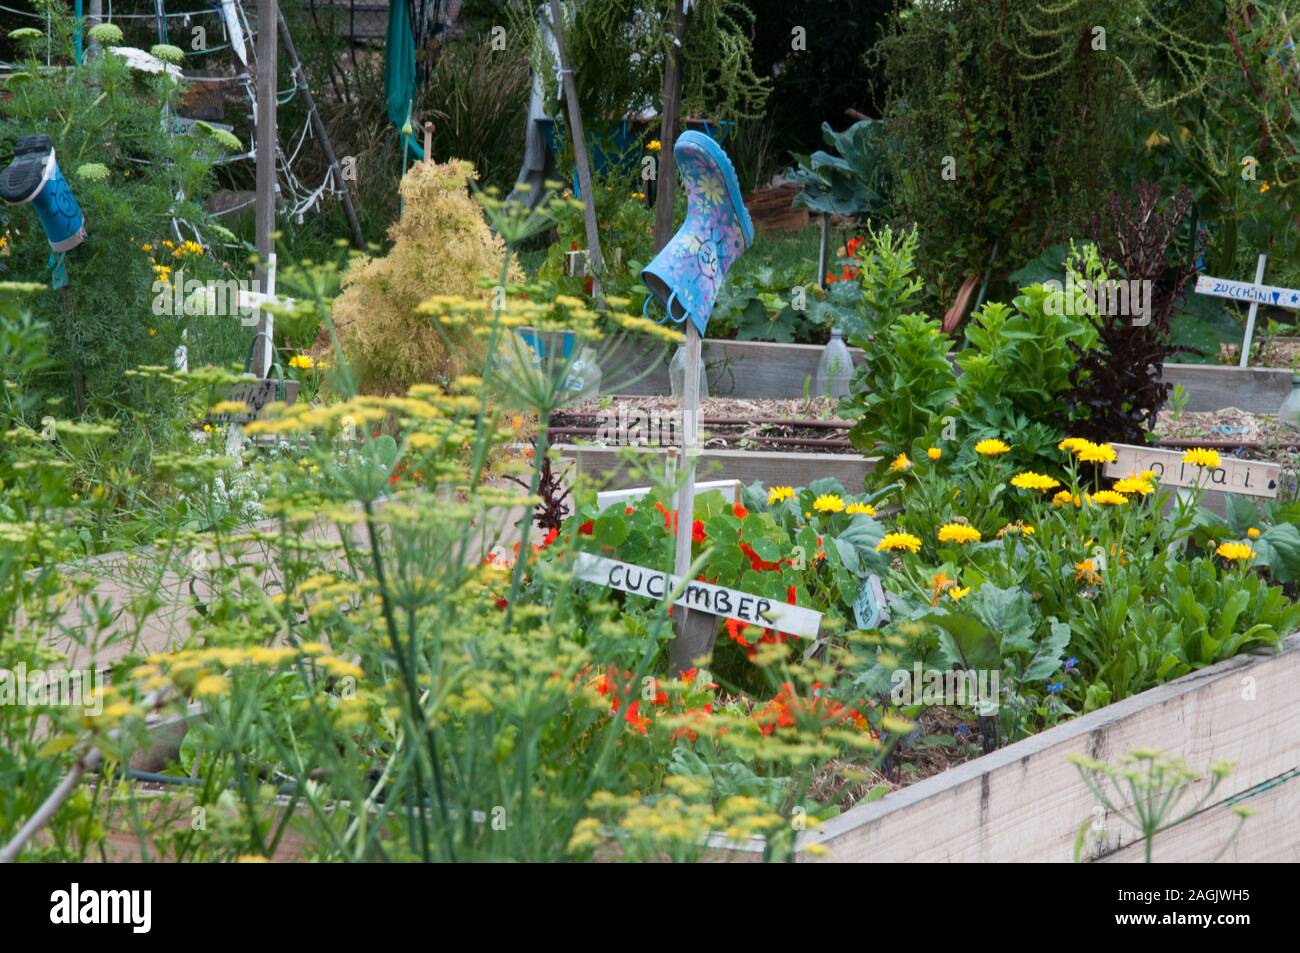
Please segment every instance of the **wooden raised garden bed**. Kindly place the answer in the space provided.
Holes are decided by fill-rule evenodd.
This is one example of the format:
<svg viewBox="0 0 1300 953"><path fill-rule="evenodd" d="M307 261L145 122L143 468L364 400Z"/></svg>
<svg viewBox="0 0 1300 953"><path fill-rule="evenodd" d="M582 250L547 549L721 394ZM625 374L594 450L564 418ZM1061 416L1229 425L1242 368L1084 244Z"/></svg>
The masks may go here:
<svg viewBox="0 0 1300 953"><path fill-rule="evenodd" d="M1300 860L1300 695L1294 689L1300 674L1300 633L1286 638L1281 654L1238 656L1081 717L854 808L801 836L798 860L809 861L822 848L828 861L1070 862L1077 833L1098 804L1067 756L1076 753L1105 762L1141 748L1183 757L1192 769L1205 774L1212 762L1235 761L1237 765L1202 811L1154 838L1153 860L1210 862L1224 849L1238 820L1231 808L1242 804L1254 811L1221 859L1252 862ZM1102 837L1088 849L1087 860L1112 862L1142 862L1143 846L1139 835L1113 817L1103 819ZM758 859L762 844L717 844L719 860Z"/></svg>

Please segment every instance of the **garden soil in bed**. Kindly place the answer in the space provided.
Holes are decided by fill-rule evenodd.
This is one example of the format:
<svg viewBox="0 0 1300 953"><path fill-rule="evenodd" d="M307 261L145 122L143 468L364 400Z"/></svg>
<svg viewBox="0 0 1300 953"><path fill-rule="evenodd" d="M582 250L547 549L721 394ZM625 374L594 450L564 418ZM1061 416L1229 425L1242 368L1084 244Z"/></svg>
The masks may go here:
<svg viewBox="0 0 1300 953"><path fill-rule="evenodd" d="M836 398L785 399L708 397L701 401L701 445L706 449L754 450L853 454L857 452L847 441L849 422L835 415ZM569 405L551 418L551 442L579 442L608 445L600 431L611 426L624 426L631 439L636 437L635 425L640 422L642 443L653 445L680 445L681 401L670 396L619 396Z"/></svg>
<svg viewBox="0 0 1300 953"><path fill-rule="evenodd" d="M1300 432L1283 424L1276 415L1253 414L1233 408L1209 412L1186 412L1177 417L1167 409L1161 412L1155 431L1156 436L1162 440L1210 441L1246 444L1236 452L1230 447L1219 448L1223 453L1237 455L1247 459L1278 463L1291 470L1300 469Z"/></svg>

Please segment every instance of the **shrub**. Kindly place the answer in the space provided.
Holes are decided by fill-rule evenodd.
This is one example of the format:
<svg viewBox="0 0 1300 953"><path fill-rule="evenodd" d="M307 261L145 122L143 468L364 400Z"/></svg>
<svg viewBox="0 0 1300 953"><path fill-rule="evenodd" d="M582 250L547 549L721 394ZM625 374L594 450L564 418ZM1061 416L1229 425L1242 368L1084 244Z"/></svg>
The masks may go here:
<svg viewBox="0 0 1300 953"><path fill-rule="evenodd" d="M500 274L506 254L503 242L492 234L465 186L477 176L472 165L458 159L442 164L415 163L402 181L403 215L388 231L394 247L384 256L362 256L352 264L342 281L343 291L333 305L334 321L345 356L353 367L359 389L367 393L401 393L416 383L448 383L464 368L456 344L461 343L415 312L419 304L432 295L472 295L478 293L480 278Z"/></svg>

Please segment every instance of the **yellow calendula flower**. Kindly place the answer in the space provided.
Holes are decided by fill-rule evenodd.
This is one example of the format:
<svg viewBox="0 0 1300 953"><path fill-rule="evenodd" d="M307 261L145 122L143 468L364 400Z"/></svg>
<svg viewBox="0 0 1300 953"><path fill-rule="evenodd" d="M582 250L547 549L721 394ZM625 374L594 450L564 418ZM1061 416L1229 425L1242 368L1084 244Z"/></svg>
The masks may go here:
<svg viewBox="0 0 1300 953"><path fill-rule="evenodd" d="M1080 461L1090 463L1107 463L1114 462L1117 458L1116 450L1108 443L1097 444L1089 442L1086 446L1077 451L1077 455Z"/></svg>
<svg viewBox="0 0 1300 953"><path fill-rule="evenodd" d="M311 369L315 366L312 357L306 354L298 354L290 358L289 365L291 368L302 369Z"/></svg>
<svg viewBox="0 0 1300 953"><path fill-rule="evenodd" d="M1183 454L1182 462L1205 468L1218 468L1221 464L1220 456L1217 450L1206 448L1190 448Z"/></svg>
<svg viewBox="0 0 1300 953"><path fill-rule="evenodd" d="M921 546L921 540L914 535L904 532L892 532L886 534L876 548L876 552L881 552L905 550L914 553L918 552Z"/></svg>
<svg viewBox="0 0 1300 953"><path fill-rule="evenodd" d="M833 494L824 494L816 498L813 503L814 509L820 512L839 512L845 508L845 504L843 500L840 496Z"/></svg>
<svg viewBox="0 0 1300 953"><path fill-rule="evenodd" d="M794 488L790 486L776 486L769 489L768 500L768 505L770 506L783 500L793 498L795 494Z"/></svg>
<svg viewBox="0 0 1300 953"><path fill-rule="evenodd" d="M1154 486L1148 480L1135 476L1117 480L1113 487L1114 491L1127 495L1148 495L1154 492Z"/></svg>
<svg viewBox="0 0 1300 953"><path fill-rule="evenodd" d="M938 539L942 542L950 542L962 544L980 541L982 537L978 530L966 524L954 523L943 524L938 533Z"/></svg>
<svg viewBox="0 0 1300 953"><path fill-rule="evenodd" d="M657 152L661 150L662 146L660 140L654 139L647 144L647 150L651 152Z"/></svg>
<svg viewBox="0 0 1300 953"><path fill-rule="evenodd" d="M1009 534L1013 535L1017 534L1028 537L1034 535L1034 526L1018 521L1013 523L1008 523L998 530L996 536L1000 539Z"/></svg>
<svg viewBox="0 0 1300 953"><path fill-rule="evenodd" d="M1007 453L1011 448L1000 439L990 438L978 442L975 447L975 451L980 455L992 457Z"/></svg>
<svg viewBox="0 0 1300 953"><path fill-rule="evenodd" d="M1247 531L1247 536L1251 539L1257 539L1261 536L1261 531L1257 528L1251 526Z"/></svg>
<svg viewBox="0 0 1300 953"><path fill-rule="evenodd" d="M927 450L927 457L932 461L936 461L940 459L942 455L942 448L932 447Z"/></svg>
<svg viewBox="0 0 1300 953"><path fill-rule="evenodd" d="M903 472L912 466L911 462L908 458L905 453L901 453L890 463L890 471Z"/></svg>
<svg viewBox="0 0 1300 953"><path fill-rule="evenodd" d="M1073 437L1069 437L1062 440L1058 445L1058 449L1062 451L1073 453L1089 445L1089 441L1083 438Z"/></svg>
<svg viewBox="0 0 1300 953"><path fill-rule="evenodd" d="M1096 503L1104 505L1122 505L1128 502L1128 498L1122 494L1111 490L1102 490L1092 495L1091 500Z"/></svg>
<svg viewBox="0 0 1300 953"><path fill-rule="evenodd" d="M864 514L872 516L876 516L876 510L871 504L854 502L848 505L845 509L845 513L850 515L859 514Z"/></svg>
<svg viewBox="0 0 1300 953"><path fill-rule="evenodd" d="M958 602L971 592L970 587L954 587L948 590L948 595L954 602Z"/></svg>
<svg viewBox="0 0 1300 953"><path fill-rule="evenodd" d="M1011 484L1016 487L1022 489L1036 490L1042 492L1046 492L1060 486L1060 482L1048 476L1031 471L1027 471L1018 475L1011 480Z"/></svg>
<svg viewBox="0 0 1300 953"><path fill-rule="evenodd" d="M1078 494L1073 494L1068 490L1063 489L1054 495L1052 502L1054 507L1072 504L1077 508L1081 505L1081 500Z"/></svg>
<svg viewBox="0 0 1300 953"><path fill-rule="evenodd" d="M955 581L948 577L945 572L941 571L930 577L930 583L932 591L930 601L932 606L936 606L942 593L955 585Z"/></svg>
<svg viewBox="0 0 1300 953"><path fill-rule="evenodd" d="M1088 559L1075 563L1075 582L1085 582L1090 585L1102 585L1102 579L1097 571L1093 560Z"/></svg>
<svg viewBox="0 0 1300 953"><path fill-rule="evenodd" d="M1246 561L1255 557L1255 553L1252 547L1244 543L1232 542L1227 542L1219 545L1215 551L1218 556L1230 561Z"/></svg>

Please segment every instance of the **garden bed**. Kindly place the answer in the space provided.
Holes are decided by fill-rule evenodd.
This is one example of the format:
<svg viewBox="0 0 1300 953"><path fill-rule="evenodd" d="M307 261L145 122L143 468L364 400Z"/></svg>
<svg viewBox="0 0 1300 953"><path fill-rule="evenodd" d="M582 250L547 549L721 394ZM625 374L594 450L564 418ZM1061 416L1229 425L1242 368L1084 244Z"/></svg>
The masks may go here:
<svg viewBox="0 0 1300 953"><path fill-rule="evenodd" d="M707 339L702 343L710 395L747 399L762 398L791 399L808 396L824 346L817 345ZM1163 379L1172 386L1182 386L1189 396L1185 410L1199 412L1233 407L1253 413L1275 414L1291 390L1292 373L1289 369L1168 363L1163 367ZM670 391L668 363L672 353L644 353L627 349L606 362L607 393L619 392L634 395L667 395ZM849 348L855 365L860 364L865 356L863 349ZM619 387L620 380L643 374L635 383ZM608 373L611 367L620 367L622 374Z"/></svg>
<svg viewBox="0 0 1300 953"><path fill-rule="evenodd" d="M1237 763L1205 809L1154 839L1154 860L1211 862L1224 849L1237 820L1231 808L1242 804L1257 811L1223 855L1233 861L1295 861L1300 836L1300 700L1293 687L1300 676L1300 634L1285 639L1281 654L1239 656L1111 705L852 809L800 837L798 859L808 861L823 851L832 861L1069 862L1080 826L1090 819L1097 803L1068 757L1072 753L1103 761L1136 749L1154 749L1181 756L1200 773L1219 760ZM1088 849L1089 860L1142 861L1142 842L1108 814L1100 827L1106 835ZM726 859L756 858L763 846L756 842L743 845L718 845Z"/></svg>

